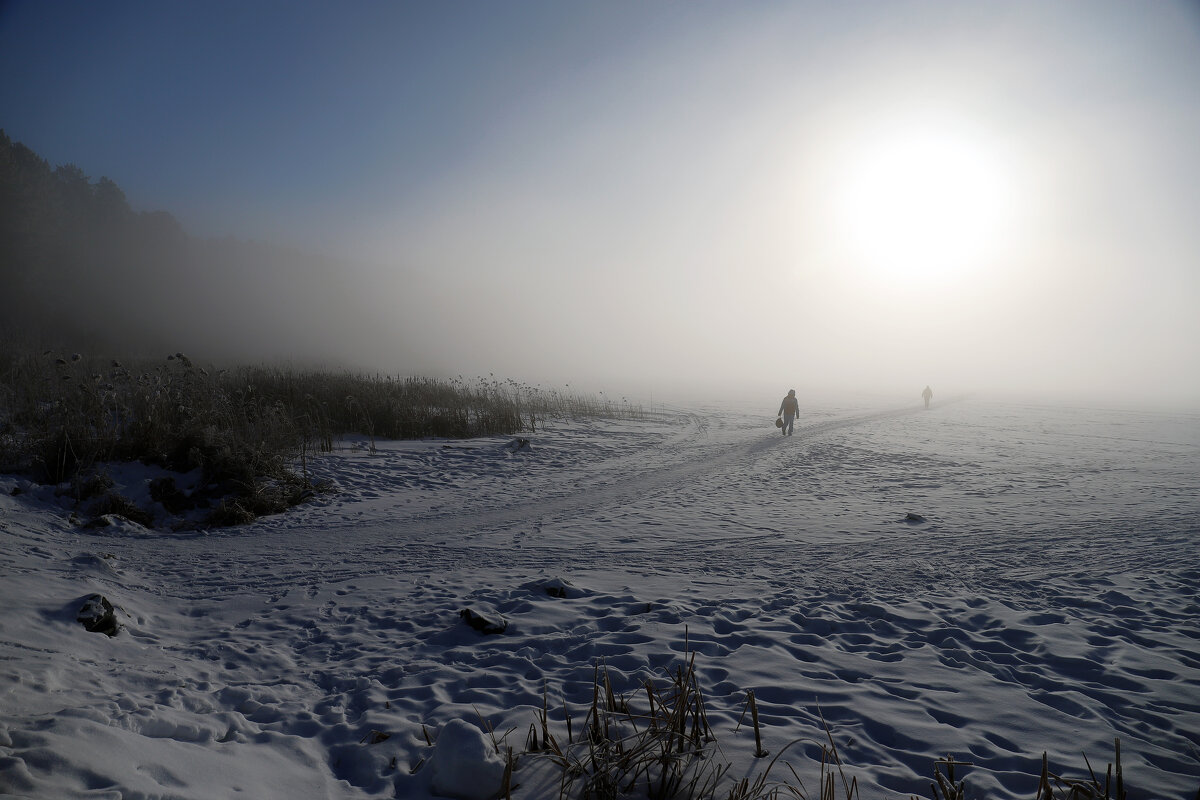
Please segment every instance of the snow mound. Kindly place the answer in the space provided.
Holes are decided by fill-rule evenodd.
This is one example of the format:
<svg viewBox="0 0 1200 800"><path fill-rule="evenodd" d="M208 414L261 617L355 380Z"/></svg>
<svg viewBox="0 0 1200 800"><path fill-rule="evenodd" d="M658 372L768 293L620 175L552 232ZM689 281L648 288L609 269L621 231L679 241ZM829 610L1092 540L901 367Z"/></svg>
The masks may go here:
<svg viewBox="0 0 1200 800"><path fill-rule="evenodd" d="M435 794L460 800L488 800L500 792L506 763L496 752L480 729L460 719L454 719L445 724L439 733L433 759L433 790Z"/></svg>

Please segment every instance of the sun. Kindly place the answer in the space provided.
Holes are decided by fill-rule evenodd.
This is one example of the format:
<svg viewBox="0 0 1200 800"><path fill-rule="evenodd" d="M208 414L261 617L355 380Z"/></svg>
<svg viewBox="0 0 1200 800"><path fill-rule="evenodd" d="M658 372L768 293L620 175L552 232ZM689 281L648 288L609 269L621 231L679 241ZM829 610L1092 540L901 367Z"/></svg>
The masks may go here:
<svg viewBox="0 0 1200 800"><path fill-rule="evenodd" d="M832 190L832 234L841 257L872 282L898 286L923 286L960 280L992 263L1001 249L1011 215L1012 191L1001 157L986 146L984 140L947 127L912 126L847 150L844 166Z"/></svg>

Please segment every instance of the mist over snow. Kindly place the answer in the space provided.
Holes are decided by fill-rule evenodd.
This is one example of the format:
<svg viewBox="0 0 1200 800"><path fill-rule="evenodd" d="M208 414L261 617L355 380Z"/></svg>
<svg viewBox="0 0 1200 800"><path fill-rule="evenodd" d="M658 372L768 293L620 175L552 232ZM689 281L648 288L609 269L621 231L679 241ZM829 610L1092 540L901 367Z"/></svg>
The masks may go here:
<svg viewBox="0 0 1200 800"><path fill-rule="evenodd" d="M1130 798L1194 797L1200 765L1200 80L1200 9L1195 2L870 0L724 3L236 0L162 3L0 0L0 554L0 793L3 797L492 799L507 769L497 740L517 751L543 720L578 762L571 776L596 774L583 729L602 666L624 697L693 663L713 736L688 770L732 765L721 790L782 758L814 787L832 739L864 796L925 794L938 757L970 762L967 797L1037 797L1040 765L1085 780L1083 753L1101 776L1119 738ZM561 800L564 774L544 752L520 753L516 800ZM791 436L771 424L789 388L800 404ZM752 690L764 740L744 720Z"/></svg>
<svg viewBox="0 0 1200 800"><path fill-rule="evenodd" d="M0 88L0 126L52 165L76 164L87 177L115 180L137 212L168 211L195 241L169 262L110 267L49 287L67 338L130 341L214 359L277 360L412 374L487 375L657 398L799 389L911 398L927 383L941 392L1108 404L1200 404L1200 230L1192 223L1200 206L1200 85L1200 17L1192 4L986 5L899 3L709 6L619 3L470 5L221 3L58 7L13 1L0 10L0 66L13 78Z"/></svg>

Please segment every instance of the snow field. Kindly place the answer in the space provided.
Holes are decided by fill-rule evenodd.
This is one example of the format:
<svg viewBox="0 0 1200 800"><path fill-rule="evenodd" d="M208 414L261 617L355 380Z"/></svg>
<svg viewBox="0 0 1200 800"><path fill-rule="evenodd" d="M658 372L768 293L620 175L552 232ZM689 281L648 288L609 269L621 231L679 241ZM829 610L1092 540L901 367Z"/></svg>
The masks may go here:
<svg viewBox="0 0 1200 800"><path fill-rule="evenodd" d="M642 680L661 680L692 653L711 722L734 779L763 769L744 712L747 689L755 692L765 747L788 762L814 783L824 718L864 797L927 792L934 758L948 755L977 765L966 770L969 793L995 798L1032 797L1043 749L1056 770L1080 776L1083 750L1101 771L1118 736L1132 797L1186 797L1200 785L1200 557L1200 424L1187 415L1010 406L967 401L920 409L807 408L793 437L779 437L770 418L735 409L690 408L654 421L582 421L552 425L515 452L507 439L381 443L375 456L353 441L312 467L340 493L243 528L180 536L136 528L77 531L47 489L10 497L16 478L0 478L4 616L0 621L0 791L9 795L154 798L430 797L434 790L429 737L454 720L487 725L518 751L548 692L553 733L565 737L564 702L578 730L591 698L594 667L603 664L621 693L635 694ZM115 638L86 633L73 620L79 603L95 591L117 604L125 630ZM518 798L557 798L558 785L532 757L514 773ZM509 620L504 634L484 637L459 620L459 610L487 604ZM545 593L556 579L570 584L565 598Z"/></svg>

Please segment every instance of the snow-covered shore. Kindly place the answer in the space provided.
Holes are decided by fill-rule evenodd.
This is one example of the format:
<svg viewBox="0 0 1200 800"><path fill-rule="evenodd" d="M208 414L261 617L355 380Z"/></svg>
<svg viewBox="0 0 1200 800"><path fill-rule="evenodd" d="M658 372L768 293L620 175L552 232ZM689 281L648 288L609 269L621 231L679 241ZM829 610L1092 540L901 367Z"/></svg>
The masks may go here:
<svg viewBox="0 0 1200 800"><path fill-rule="evenodd" d="M452 720L487 723L519 751L548 686L552 723L564 736L563 702L580 718L591 698L593 667L603 662L623 693L664 675L693 651L711 722L734 779L761 770L751 729L739 723L748 689L755 692L767 750L801 739L784 757L814 787L822 716L865 797L927 793L935 757L968 761L968 796L1032 798L1043 750L1056 771L1079 775L1083 751L1100 771L1119 736L1130 797L1192 797L1200 781L1200 416L995 404L971 400L918 408L808 408L793 437L780 437L767 417L732 408L688 408L652 421L569 422L538 430L521 449L506 439L378 443L375 455L351 439L311 468L338 485L338 493L247 527L188 534L153 532L132 526L80 531L49 488L10 495L20 479L0 475L0 793L17 797L192 798L428 797L433 793L428 736ZM124 629L114 638L82 630L74 615L92 592L112 600ZM539 800L559 795L530 758L517 767L515 797ZM504 634L482 636L458 617L465 607L488 607L507 618ZM547 580L570 584L566 598L545 593Z"/></svg>

